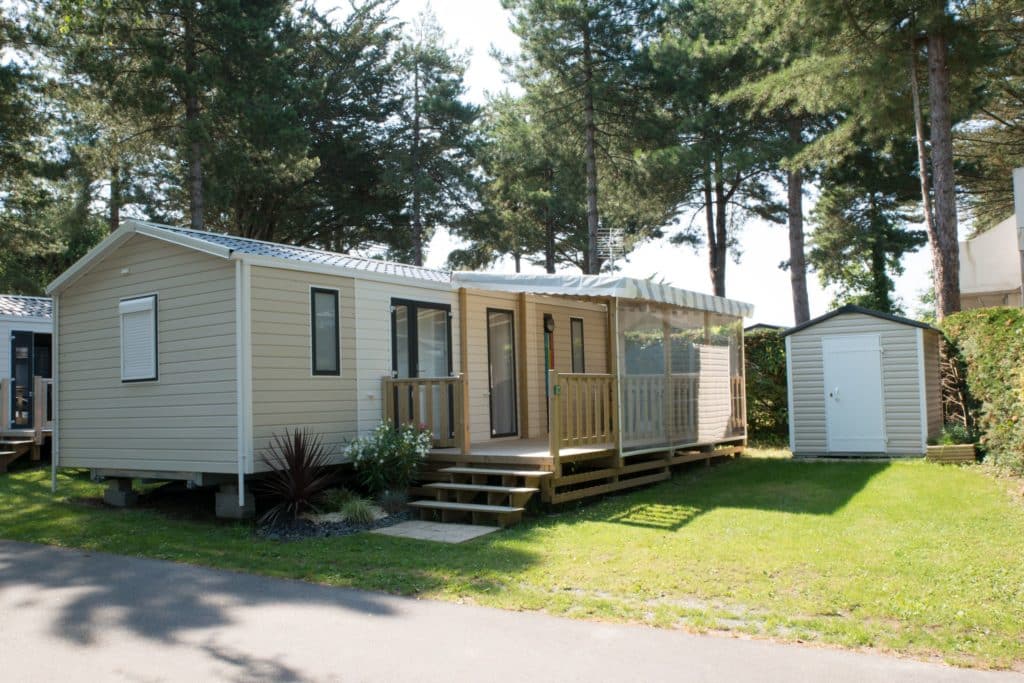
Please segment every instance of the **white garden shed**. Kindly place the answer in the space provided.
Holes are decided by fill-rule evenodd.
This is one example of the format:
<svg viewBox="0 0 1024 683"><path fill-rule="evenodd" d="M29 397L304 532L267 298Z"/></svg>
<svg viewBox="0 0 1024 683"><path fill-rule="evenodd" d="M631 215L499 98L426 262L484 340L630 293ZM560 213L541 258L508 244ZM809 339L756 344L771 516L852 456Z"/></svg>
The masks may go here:
<svg viewBox="0 0 1024 683"><path fill-rule="evenodd" d="M785 331L787 366L790 446L794 456L922 456L929 440L942 430L942 417L939 360L939 332L927 323L849 305Z"/></svg>

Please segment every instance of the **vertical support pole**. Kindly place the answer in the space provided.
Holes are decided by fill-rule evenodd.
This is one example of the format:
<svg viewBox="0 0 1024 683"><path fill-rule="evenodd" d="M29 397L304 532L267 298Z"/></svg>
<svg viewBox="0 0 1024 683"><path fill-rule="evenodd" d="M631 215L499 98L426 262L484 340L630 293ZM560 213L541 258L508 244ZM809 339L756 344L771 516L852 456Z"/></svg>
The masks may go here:
<svg viewBox="0 0 1024 683"><path fill-rule="evenodd" d="M2 377L0 381L0 409L2 412L2 424L0 424L0 431L4 431L8 428L12 421L13 416L12 411L10 377Z"/></svg>
<svg viewBox="0 0 1024 683"><path fill-rule="evenodd" d="M560 448L562 425L562 408L561 393L562 389L558 372L554 370L549 370L549 385L551 389L549 400L549 412L550 416L549 433L549 454L552 459L554 475L556 479L561 477Z"/></svg>
<svg viewBox="0 0 1024 683"><path fill-rule="evenodd" d="M664 307L658 307L664 317L662 321L663 343L664 383L662 394L662 401L663 427L670 456L674 451L674 442L675 432L673 424L673 412L674 402L672 378L672 373L671 324L668 318L671 314L671 309Z"/></svg>
<svg viewBox="0 0 1024 683"><path fill-rule="evenodd" d="M517 346L519 357L517 361L517 373L519 433L520 438L529 438L532 433L530 429L529 402L529 373L531 366L529 359L528 330L533 330L532 325L528 324L527 307L527 295L524 291L518 294L518 335Z"/></svg>
<svg viewBox="0 0 1024 683"><path fill-rule="evenodd" d="M619 338L619 315L618 298L611 297L608 302L612 313L610 326L612 343L613 358L611 367L613 376L615 380L615 406L614 413L616 422L615 433L615 439L617 455L617 464L620 469L624 466L623 437L624 414L623 410L624 374L623 364L620 357Z"/></svg>
<svg viewBox="0 0 1024 683"><path fill-rule="evenodd" d="M462 455L468 455L471 448L470 409L470 386L468 372L468 352L469 348L468 331L468 319L469 315L468 294L465 287L460 287L458 292L459 320L459 333L460 347L459 352L460 372L462 379L462 396L461 409L456 416L458 423L457 430L460 435Z"/></svg>
<svg viewBox="0 0 1024 683"><path fill-rule="evenodd" d="M742 444L746 448L748 431L747 418L747 404L745 376L746 372L745 361L745 345L743 323L743 318L739 319L738 341L739 345L738 352L738 361L739 365L738 370L740 381L740 389L741 393L739 418L742 424L743 436Z"/></svg>
<svg viewBox="0 0 1024 683"><path fill-rule="evenodd" d="M52 392L51 437L51 491L56 494L57 488L57 471L59 464L60 451L59 446L60 431L59 416L59 385L60 363L60 323L59 308L60 296L58 292L53 295L52 314L53 323L52 346L52 369L51 376L53 380ZM8 419L9 412L2 415L4 420ZM9 392L3 391L4 397L9 396Z"/></svg>

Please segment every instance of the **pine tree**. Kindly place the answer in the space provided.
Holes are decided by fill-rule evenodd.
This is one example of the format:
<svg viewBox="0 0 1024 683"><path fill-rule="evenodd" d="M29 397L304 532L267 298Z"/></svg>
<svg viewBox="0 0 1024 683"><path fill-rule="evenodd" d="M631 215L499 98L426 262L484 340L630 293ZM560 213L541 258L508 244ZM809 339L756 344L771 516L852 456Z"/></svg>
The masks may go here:
<svg viewBox="0 0 1024 683"><path fill-rule="evenodd" d="M418 17L400 48L396 60L402 78L401 91L402 106L394 140L396 152L396 182L405 199L407 216L412 230L410 250L413 263L422 266L426 246L436 227L461 220L475 200L475 181L472 174L474 159L474 123L478 115L478 109L464 100L465 88L463 81L468 59L444 43L444 35L433 14L428 10Z"/></svg>
<svg viewBox="0 0 1024 683"><path fill-rule="evenodd" d="M838 286L837 304L852 303L889 313L901 312L900 306L893 298L894 276L903 273L902 259L905 254L915 251L927 242L927 233L907 227L922 218L913 211L919 197L914 169L916 149L905 140L880 150L874 146L864 146L838 164L825 169L822 175L822 190L812 215L815 226L808 260L817 271L824 284Z"/></svg>

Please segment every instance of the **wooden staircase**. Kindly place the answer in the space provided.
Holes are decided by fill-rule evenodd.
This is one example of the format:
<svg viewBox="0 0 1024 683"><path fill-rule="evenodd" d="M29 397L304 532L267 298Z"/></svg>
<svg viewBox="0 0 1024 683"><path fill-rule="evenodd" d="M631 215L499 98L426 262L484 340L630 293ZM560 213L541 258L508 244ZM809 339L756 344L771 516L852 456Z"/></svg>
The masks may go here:
<svg viewBox="0 0 1024 683"><path fill-rule="evenodd" d="M6 438L0 440L0 473L5 473L11 463L18 459L27 453L31 452L33 461L39 460L39 447L33 439L26 439Z"/></svg>
<svg viewBox="0 0 1024 683"><path fill-rule="evenodd" d="M409 505L420 510L423 519L432 519L439 516L441 522L468 522L474 524L494 524L505 527L518 523L530 499L539 492L543 482L553 474L549 471L522 469L510 469L476 466L454 466L437 469L436 473L446 480L426 483L419 490L425 495L433 494L435 498L411 501Z"/></svg>

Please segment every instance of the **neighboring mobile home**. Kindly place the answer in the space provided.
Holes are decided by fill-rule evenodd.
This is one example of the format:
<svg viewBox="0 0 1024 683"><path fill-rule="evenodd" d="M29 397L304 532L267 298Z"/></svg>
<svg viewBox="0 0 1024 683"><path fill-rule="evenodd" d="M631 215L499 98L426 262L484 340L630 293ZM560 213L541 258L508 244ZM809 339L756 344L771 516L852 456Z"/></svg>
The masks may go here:
<svg viewBox="0 0 1024 683"><path fill-rule="evenodd" d="M1021 307L1024 303L1022 296L1024 292L1024 167L1013 171L1015 214L966 240L959 241L959 283L962 310L993 306Z"/></svg>
<svg viewBox="0 0 1024 683"><path fill-rule="evenodd" d="M927 441L942 432L942 414L939 359L939 332L925 323L849 305L785 331L789 400L790 448L795 456L920 456L926 453Z"/></svg>
<svg viewBox="0 0 1024 683"><path fill-rule="evenodd" d="M52 306L50 298L12 295L0 295L0 334L6 341L0 345L0 367L5 368L4 375L0 379L0 472L4 471L9 463L29 451L38 459L39 449L49 439L51 427L52 349Z"/></svg>
<svg viewBox="0 0 1024 683"><path fill-rule="evenodd" d="M132 477L177 479L223 486L217 508L226 515L252 511L245 480L267 469L260 456L273 434L300 427L318 432L341 461L345 442L372 430L382 419L431 425L435 438L434 461L465 467L489 462L559 475L562 462L593 461L591 481L609 490L624 487L630 476L667 477L668 458L644 466L652 452L679 458L681 450L744 441L741 318L751 310L743 304L625 278L460 274L129 220L49 287L55 299L57 336L56 467L84 467L113 482L107 500L127 503ZM580 481L544 485L544 495L553 502L579 488Z"/></svg>

